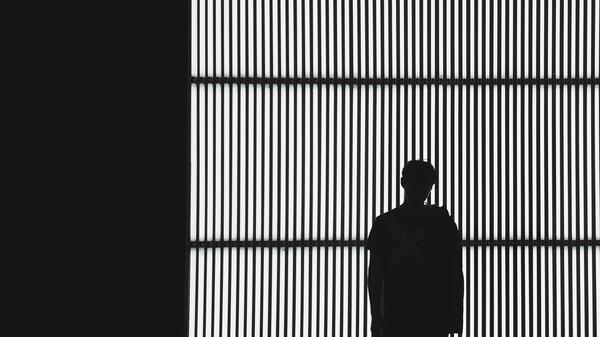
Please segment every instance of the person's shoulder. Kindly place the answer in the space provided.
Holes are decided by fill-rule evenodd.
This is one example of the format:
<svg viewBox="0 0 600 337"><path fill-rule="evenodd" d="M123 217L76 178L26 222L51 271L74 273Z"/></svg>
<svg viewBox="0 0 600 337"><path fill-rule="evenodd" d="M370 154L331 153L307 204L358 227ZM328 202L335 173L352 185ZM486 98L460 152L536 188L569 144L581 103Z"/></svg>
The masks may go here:
<svg viewBox="0 0 600 337"><path fill-rule="evenodd" d="M382 223L387 223L395 219L395 217L400 211L400 207L397 207L383 213L376 217L376 221Z"/></svg>

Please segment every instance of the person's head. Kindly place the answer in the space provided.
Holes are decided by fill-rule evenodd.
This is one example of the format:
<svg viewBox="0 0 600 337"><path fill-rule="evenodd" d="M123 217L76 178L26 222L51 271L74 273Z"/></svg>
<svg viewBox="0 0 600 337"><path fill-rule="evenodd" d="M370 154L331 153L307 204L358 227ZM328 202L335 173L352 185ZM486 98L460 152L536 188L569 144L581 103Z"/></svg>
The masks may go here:
<svg viewBox="0 0 600 337"><path fill-rule="evenodd" d="M423 204L429 194L432 187L437 181L437 174L435 168L428 162L421 160L410 160L405 166L402 171L401 184L405 191L405 200L410 203Z"/></svg>

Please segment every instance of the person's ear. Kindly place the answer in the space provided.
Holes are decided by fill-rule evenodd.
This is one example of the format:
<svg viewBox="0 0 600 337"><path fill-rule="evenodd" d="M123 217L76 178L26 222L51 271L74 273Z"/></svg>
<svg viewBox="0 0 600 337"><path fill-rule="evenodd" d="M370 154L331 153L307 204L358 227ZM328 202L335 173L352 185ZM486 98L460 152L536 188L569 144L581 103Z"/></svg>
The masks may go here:
<svg viewBox="0 0 600 337"><path fill-rule="evenodd" d="M405 178L403 177L401 177L401 185L404 189L405 187Z"/></svg>

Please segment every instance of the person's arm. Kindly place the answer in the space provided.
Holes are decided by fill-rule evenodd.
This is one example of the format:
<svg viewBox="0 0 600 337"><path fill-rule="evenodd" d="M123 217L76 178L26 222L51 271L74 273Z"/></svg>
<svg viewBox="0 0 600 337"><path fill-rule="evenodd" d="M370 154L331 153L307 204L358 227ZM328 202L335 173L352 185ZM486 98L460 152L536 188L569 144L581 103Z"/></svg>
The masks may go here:
<svg viewBox="0 0 600 337"><path fill-rule="evenodd" d="M461 333L463 328L463 303L464 281L462 266L462 251L460 235L456 225L450 216L448 214L449 223L451 227L451 232L449 244L449 278L450 284L449 323L450 333Z"/></svg>
<svg viewBox="0 0 600 337"><path fill-rule="evenodd" d="M384 261L381 254L371 250L370 258L368 276L368 286L371 308L372 323L371 324L371 331L373 336L381 336L382 321L381 304L383 285L383 273Z"/></svg>

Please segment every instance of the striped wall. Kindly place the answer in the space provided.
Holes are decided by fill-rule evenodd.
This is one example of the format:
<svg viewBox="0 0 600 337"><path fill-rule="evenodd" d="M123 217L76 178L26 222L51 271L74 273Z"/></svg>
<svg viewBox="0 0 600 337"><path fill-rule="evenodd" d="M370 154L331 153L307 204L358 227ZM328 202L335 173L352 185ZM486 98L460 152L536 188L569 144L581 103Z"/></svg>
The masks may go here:
<svg viewBox="0 0 600 337"><path fill-rule="evenodd" d="M448 208L462 234L465 283L464 336L599 336L600 204L600 135L600 39L600 4L596 1L429 1L192 0L191 189L191 231L189 335L199 336L368 336L371 313L365 284L368 255L363 245L374 217L393 208L404 201L399 179L404 162L414 158L429 160L439 171L440 178L428 201Z"/></svg>

